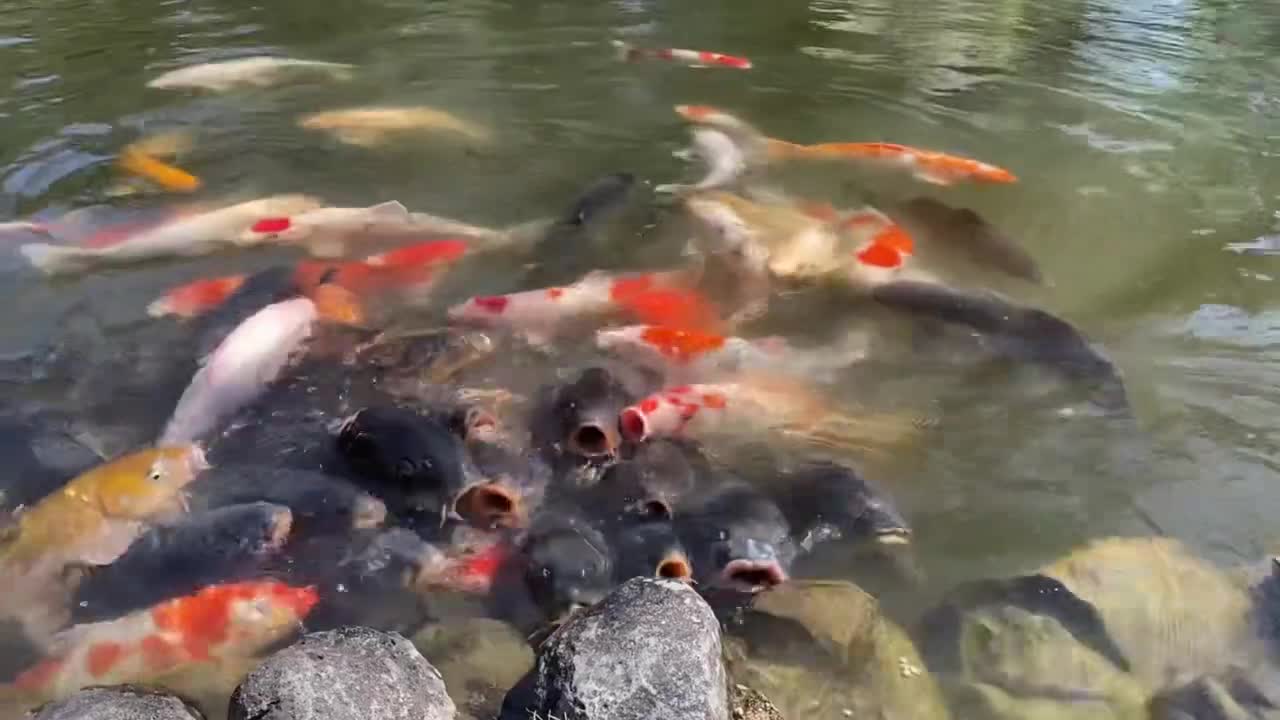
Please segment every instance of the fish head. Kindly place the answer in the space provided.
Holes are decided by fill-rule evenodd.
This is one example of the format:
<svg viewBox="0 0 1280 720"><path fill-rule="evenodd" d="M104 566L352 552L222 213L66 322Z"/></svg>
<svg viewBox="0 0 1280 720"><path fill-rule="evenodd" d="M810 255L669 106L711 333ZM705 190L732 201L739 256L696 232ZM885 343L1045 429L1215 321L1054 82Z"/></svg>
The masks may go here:
<svg viewBox="0 0 1280 720"><path fill-rule="evenodd" d="M669 522L674 518L684 501L698 485L702 469L691 460L688 448L676 442L664 439L656 439L637 446L631 457L609 468L596 491L603 496L598 500L609 513L620 513L623 517L640 522Z"/></svg>
<svg viewBox="0 0 1280 720"><path fill-rule="evenodd" d="M429 512L441 510L447 498L456 495L465 485L462 444L445 423L409 410L392 406L376 406L361 410L346 421L339 432L337 446L347 462L373 492L391 505L401 509Z"/></svg>
<svg viewBox="0 0 1280 720"><path fill-rule="evenodd" d="M668 522L660 520L634 523L624 526L616 535L614 539L618 559L615 580L622 583L634 577L652 577L692 581L692 564L673 526Z"/></svg>
<svg viewBox="0 0 1280 720"><path fill-rule="evenodd" d="M365 536L351 547L338 563L338 578L349 591L369 591L375 594L414 589L428 578L438 574L447 561L441 550L423 540L413 531L403 528L393 528Z"/></svg>
<svg viewBox="0 0 1280 720"><path fill-rule="evenodd" d="M634 400L633 396L613 374L601 367L590 367L581 372L575 380L559 387L551 394L549 404L535 411L535 417L540 417L535 426L535 442L541 446L558 447L569 454L587 460L614 458L620 447L623 439L618 426L618 419L620 411ZM545 434L538 427L554 428L554 437L538 437Z"/></svg>
<svg viewBox="0 0 1280 720"><path fill-rule="evenodd" d="M731 485L716 492L699 508L680 520L681 535L690 551L699 582L710 587L753 593L786 582L796 554L786 519L777 505L748 486Z"/></svg>
<svg viewBox="0 0 1280 720"><path fill-rule="evenodd" d="M181 488L187 485L201 472L210 467L200 447L193 445L181 445L141 451L116 460L94 471L95 485L93 491L97 493L102 506L107 514L118 517L140 517L152 514L171 502Z"/></svg>
<svg viewBox="0 0 1280 720"><path fill-rule="evenodd" d="M851 468L836 463L820 462L806 466L788 480L792 491L783 503L784 509L793 528L806 535L805 546L825 540L843 540L851 543L872 542L884 545L898 545L910 543L912 533L909 525L888 494Z"/></svg>
<svg viewBox="0 0 1280 720"><path fill-rule="evenodd" d="M215 553L227 553L237 557L244 551L261 556L279 551L289 539L293 525L293 513L289 507L265 502L254 502L223 507L192 515L187 521L189 526L198 526L206 529L202 542L209 544Z"/></svg>
<svg viewBox="0 0 1280 720"><path fill-rule="evenodd" d="M548 619L557 620L580 608L592 605L605 597L612 588L614 575L612 553L603 535L579 517L556 517L544 526L532 528L521 548L521 558L524 564L524 581L532 599Z"/></svg>
<svg viewBox="0 0 1280 720"><path fill-rule="evenodd" d="M688 122L728 129L738 129L744 126L743 121L727 112L718 108L707 105L699 105L681 104L674 107L675 112Z"/></svg>
<svg viewBox="0 0 1280 720"><path fill-rule="evenodd" d="M296 587L275 581L256 581L239 584L238 592L228 595L228 642L232 647L255 650L272 644L298 630L301 623L319 602L320 596L315 586Z"/></svg>
<svg viewBox="0 0 1280 720"><path fill-rule="evenodd" d="M467 443L469 474L477 480L470 483L458 494L453 503L454 512L474 527L487 529L525 527L532 513L542 501L551 480L551 469L534 456L527 456L499 442L472 441Z"/></svg>

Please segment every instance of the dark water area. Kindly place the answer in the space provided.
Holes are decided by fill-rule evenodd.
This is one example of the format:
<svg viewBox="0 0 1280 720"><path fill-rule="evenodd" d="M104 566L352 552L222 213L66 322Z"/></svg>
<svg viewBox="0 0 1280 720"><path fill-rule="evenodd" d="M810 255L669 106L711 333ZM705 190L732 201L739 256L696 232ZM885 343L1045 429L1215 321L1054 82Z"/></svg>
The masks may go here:
<svg viewBox="0 0 1280 720"><path fill-rule="evenodd" d="M885 601L904 622L954 582L1034 571L1091 539L1113 535L1168 535L1222 566L1250 563L1274 551L1280 500L1280 436L1272 426L1280 408L1280 258L1226 252L1222 246L1275 232L1279 223L1280 5L1244 0L847 0L630 0L553 2L354 0L335 2L212 0L97 2L19 0L0 7L0 220L49 219L88 205L114 220L137 219L177 201L159 192L123 194L113 158L126 143L167 130L190 130L196 140L180 164L203 180L196 202L304 191L339 207L399 200L409 208L497 227L558 214L591 179L625 170L650 187L697 174L671 156L688 141L675 104L716 105L792 142L884 141L942 150L1011 169L1018 184L939 187L823 166L785 173L786 190L844 206L923 195L973 209L1028 249L1049 281L1042 287L986 275L968 278L1069 320L1120 368L1133 409L1132 418L1093 413L1040 368L968 362L964 342L914 354L909 362L871 362L828 390L832 398L933 416L926 430L888 455L850 458L887 490L912 526L914 564L924 585L886 590ZM144 308L170 287L193 279L260 268L291 254L255 250L50 280L33 271L16 250L29 236L0 237L0 361L8 411L48 408L85 423L111 453L130 449L130 419L165 414L174 398L129 375L163 366L169 349ZM430 105L488 128L494 140L480 150L438 135L379 149L347 145L295 125L305 113L362 105ZM353 64L351 82L303 81L217 94L148 89L146 83L163 72L198 63L262 54ZM615 268L644 266L685 241L689 225L664 206L643 208L609 227L609 256ZM507 262L463 266L412 325L440 326L445 308L476 293L527 290ZM839 302L787 297L764 326L771 334L831 335L859 321ZM646 46L708 49L750 57L750 72L617 61L611 38ZM474 383L524 383L524 392L591 362L588 347L561 347L552 359L511 363ZM877 588L894 582L836 552L801 561L800 575L847 578ZM107 407L79 408L86 385L127 387ZM75 338L78 391L55 369L68 338ZM125 346L144 349L147 364L118 357Z"/></svg>

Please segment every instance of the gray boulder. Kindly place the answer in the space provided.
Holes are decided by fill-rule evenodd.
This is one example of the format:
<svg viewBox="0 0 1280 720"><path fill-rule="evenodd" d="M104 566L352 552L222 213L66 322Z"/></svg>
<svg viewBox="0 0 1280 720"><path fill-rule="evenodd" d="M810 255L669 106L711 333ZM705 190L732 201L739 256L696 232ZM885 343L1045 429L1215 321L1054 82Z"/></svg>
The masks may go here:
<svg viewBox="0 0 1280 720"><path fill-rule="evenodd" d="M726 675L722 664L719 625L708 604L684 582L638 577L627 582L596 605L572 617L542 644L535 669L508 694L502 713L503 719L554 718L558 720L727 720L729 716Z"/></svg>
<svg viewBox="0 0 1280 720"><path fill-rule="evenodd" d="M57 702L48 704L27 715L36 720L202 720L203 716L195 709L177 697L149 689L131 686L87 688Z"/></svg>
<svg viewBox="0 0 1280 720"><path fill-rule="evenodd" d="M253 671L234 692L228 717L232 720L453 720L456 708L447 693L440 673L402 636L359 627L348 627L306 635L297 643L274 654Z"/></svg>

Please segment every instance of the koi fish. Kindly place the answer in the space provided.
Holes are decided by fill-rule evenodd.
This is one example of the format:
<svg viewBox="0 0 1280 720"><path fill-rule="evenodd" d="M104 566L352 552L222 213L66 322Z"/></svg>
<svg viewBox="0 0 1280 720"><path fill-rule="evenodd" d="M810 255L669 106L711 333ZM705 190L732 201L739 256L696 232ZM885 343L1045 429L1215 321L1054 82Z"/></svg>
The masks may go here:
<svg viewBox="0 0 1280 720"><path fill-rule="evenodd" d="M648 59L657 59L682 63L692 67L722 67L745 70L753 68L752 62L747 58L719 53L675 48L662 48L658 49L640 48L621 40L613 40L612 45L616 49L619 60L630 62Z"/></svg>
<svg viewBox="0 0 1280 720"><path fill-rule="evenodd" d="M847 367L866 356L866 339L854 334L839 347L802 350L791 346L781 337L750 339L664 325L634 325L624 327L597 330L596 345L602 350L622 355L651 369L686 378L705 378L747 371L764 371L806 377Z"/></svg>
<svg viewBox="0 0 1280 720"><path fill-rule="evenodd" d="M795 155L813 158L870 161L906 169L916 178L927 183L944 186L948 186L961 182L976 182L1006 184L1017 182L1017 178L1008 170L972 159L898 144L878 142L857 142L853 143L827 143L806 145Z"/></svg>
<svg viewBox="0 0 1280 720"><path fill-rule="evenodd" d="M669 316L701 315L704 307L693 303L696 295L681 291L688 282L687 273L680 271L619 276L599 272L591 273L571 285L539 289L494 296L477 296L448 310L450 320L490 327L503 327L522 333L531 343L541 343L569 325L615 314L633 314L679 321L686 318ZM696 316L692 322L696 325L706 321Z"/></svg>
<svg viewBox="0 0 1280 720"><path fill-rule="evenodd" d="M689 149L677 153L682 157L699 159L709 168L704 178L692 185L665 184L657 186L654 191L660 193L672 193L716 189L732 185L740 179L747 171L747 161L744 151L730 136L721 131L709 128L698 128L693 131L693 142Z"/></svg>
<svg viewBox="0 0 1280 720"><path fill-rule="evenodd" d="M121 170L147 179L169 191L189 193L201 188L201 181L196 177L181 169L163 162L149 155L133 149L126 148L118 157L116 163Z"/></svg>
<svg viewBox="0 0 1280 720"><path fill-rule="evenodd" d="M296 630L320 599L314 587L294 587L272 580L264 580L208 586L194 593L110 621L74 626L60 638L60 652L20 674L6 690L24 698L39 699L62 697L89 686L144 682L168 673L232 659L253 657Z"/></svg>
<svg viewBox="0 0 1280 720"><path fill-rule="evenodd" d="M804 146L780 139L769 137L744 120L721 109L706 105L675 105L675 112L688 122L716 129L724 133L734 140L744 151L748 161L753 164L789 159L805 153Z"/></svg>
<svg viewBox="0 0 1280 720"><path fill-rule="evenodd" d="M196 317L220 305L240 288L247 276L241 274L213 278L201 279L173 288L147 306L147 314L152 317L162 317L172 315L185 318Z"/></svg>
<svg viewBox="0 0 1280 720"><path fill-rule="evenodd" d="M236 327L202 363L178 403L173 415L161 436L161 444L188 442L204 436L254 399L274 380L310 336L318 314L316 303L306 298L294 298L265 307Z"/></svg>
<svg viewBox="0 0 1280 720"><path fill-rule="evenodd" d="M238 237L244 230L262 218L302 212L319 206L319 201L304 195L279 195L233 205L188 217L180 217L106 247L92 248L58 246L46 244L27 244L20 247L20 251L34 267L47 275L61 275L78 273L101 267L113 267L162 258L201 256L246 243Z"/></svg>
<svg viewBox="0 0 1280 720"><path fill-rule="evenodd" d="M306 211L300 214L282 218L263 218L242 233L241 237L248 244L271 242L305 246L312 255L318 257L340 257L346 254L350 240L364 241L369 237L393 235L413 231L411 215L405 206L395 200L368 207L325 207Z"/></svg>
<svg viewBox="0 0 1280 720"><path fill-rule="evenodd" d="M900 441L912 431L912 423L900 418L885 416L848 416L830 411L822 398L798 383L750 373L727 382L681 385L660 391L623 410L619 417L619 426L626 440L637 442L660 437L685 437L698 439L727 433L758 432L775 432L824 447L866 451L886 448Z"/></svg>
<svg viewBox="0 0 1280 720"><path fill-rule="evenodd" d="M99 466L73 479L59 490L19 515L15 524L0 532L0 567L12 577L18 577L40 565L51 565L58 569L67 563L106 564L116 559L138 535L142 522L168 506L180 490L208 465L201 450L192 445L175 445L133 453Z"/></svg>
<svg viewBox="0 0 1280 720"><path fill-rule="evenodd" d="M943 246L956 249L967 255L974 264L998 270L1013 277L1037 284L1044 284L1046 280L1034 257L1015 240L971 209L952 207L929 197L918 197L888 209L898 222L935 246Z"/></svg>
<svg viewBox="0 0 1280 720"><path fill-rule="evenodd" d="M489 130L473 122L464 120L444 110L423 106L405 107L367 107L328 111L308 115L297 121L300 128L327 132L340 142L363 147L376 147L387 143L395 136L415 133L445 131L475 142L488 143L493 135Z"/></svg>
<svg viewBox="0 0 1280 720"><path fill-rule="evenodd" d="M224 61L199 64L167 72L148 82L147 87L157 89L200 89L218 92L224 92L240 86L264 87L279 83L291 76L306 73L328 76L333 79L342 81L351 79L354 65L265 56L255 56Z"/></svg>

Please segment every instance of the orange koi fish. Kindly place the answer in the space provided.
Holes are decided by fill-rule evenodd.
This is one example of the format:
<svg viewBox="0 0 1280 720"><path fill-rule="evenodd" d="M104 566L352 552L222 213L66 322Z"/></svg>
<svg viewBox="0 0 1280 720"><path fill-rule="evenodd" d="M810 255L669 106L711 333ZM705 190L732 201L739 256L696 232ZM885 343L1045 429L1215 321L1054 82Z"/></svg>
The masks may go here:
<svg viewBox="0 0 1280 720"><path fill-rule="evenodd" d="M803 156L828 159L848 159L874 161L907 169L919 180L933 184L947 186L966 181L1005 184L1017 182L1017 178L1008 170L972 159L904 145L879 142L857 142L853 143L828 143L805 145L799 154Z"/></svg>
<svg viewBox="0 0 1280 720"><path fill-rule="evenodd" d="M23 698L42 699L66 696L88 686L146 682L152 678L192 666L235 658L250 658L295 630L319 600L315 587L293 587L270 580L211 585L199 591L111 621L75 626L58 638L62 650L19 675L8 689Z"/></svg>
<svg viewBox="0 0 1280 720"><path fill-rule="evenodd" d="M572 285L531 290L503 295L474 297L449 309L450 320L490 327L504 327L520 333L533 344L544 343L566 326L576 322L618 314L643 315L701 323L709 305L685 290L688 279L686 271L632 274L620 277L594 271Z"/></svg>
<svg viewBox="0 0 1280 720"><path fill-rule="evenodd" d="M770 432L829 447L850 450L868 450L892 445L913 431L913 423L899 417L870 415L848 416L829 411L824 399L797 382L756 374L742 374L727 382L681 385L660 391L620 411L619 426L625 438L634 443L657 437L686 437L702 439L717 435Z"/></svg>
<svg viewBox="0 0 1280 720"><path fill-rule="evenodd" d="M147 154L132 148L126 148L117 159L117 166L126 172L143 177L169 191L188 193L198 190L202 183L197 177L181 169L158 160Z"/></svg>
<svg viewBox="0 0 1280 720"><path fill-rule="evenodd" d="M222 277L201 279L173 288L147 306L147 314L152 317L160 317L172 315L184 318L192 318L203 314L219 306L229 297L236 292L246 279L244 273Z"/></svg>
<svg viewBox="0 0 1280 720"><path fill-rule="evenodd" d="M612 44L616 49L619 60L630 62L648 59L656 59L683 63L692 67L723 67L744 70L750 69L754 66L748 58L713 52L674 48L662 48L658 49L640 48L623 41L613 40Z"/></svg>

